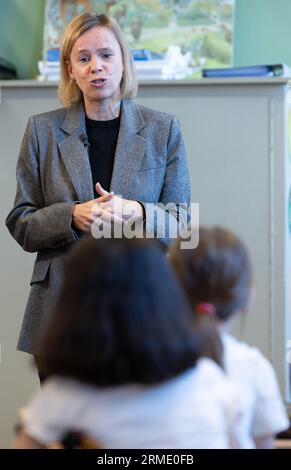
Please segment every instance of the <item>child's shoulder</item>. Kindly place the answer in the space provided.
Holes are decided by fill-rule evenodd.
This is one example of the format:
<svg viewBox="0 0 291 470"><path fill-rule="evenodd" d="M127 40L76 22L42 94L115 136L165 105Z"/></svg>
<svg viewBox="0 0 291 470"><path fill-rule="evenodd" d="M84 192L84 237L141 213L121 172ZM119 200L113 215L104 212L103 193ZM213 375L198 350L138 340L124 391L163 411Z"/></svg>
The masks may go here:
<svg viewBox="0 0 291 470"><path fill-rule="evenodd" d="M229 376L226 374L225 370L211 359L205 358L200 358L196 366L196 382L193 383L193 389L199 389L201 398L201 393L204 394L204 399L208 396L209 408L214 409L218 405L225 409L227 412L234 407L233 406L235 397L237 395L236 388Z"/></svg>
<svg viewBox="0 0 291 470"><path fill-rule="evenodd" d="M221 387L223 386L227 388L229 387L229 380L223 369L215 362L211 359L205 357L198 360L196 367L195 375L197 380L199 380L201 384L203 383L207 388L208 386L212 387L215 383Z"/></svg>
<svg viewBox="0 0 291 470"><path fill-rule="evenodd" d="M262 381L271 381L276 380L273 367L269 360L266 358L258 348L251 346L244 342L238 340L234 337L225 333L222 337L226 369L230 372L235 369L243 375L250 374L257 382Z"/></svg>
<svg viewBox="0 0 291 470"><path fill-rule="evenodd" d="M234 337L228 334L223 334L222 337L223 346L227 354L231 354L233 356L237 356L244 360L249 361L254 361L260 363L268 363L270 364L266 357L264 356L258 348L250 345L242 341L240 341Z"/></svg>

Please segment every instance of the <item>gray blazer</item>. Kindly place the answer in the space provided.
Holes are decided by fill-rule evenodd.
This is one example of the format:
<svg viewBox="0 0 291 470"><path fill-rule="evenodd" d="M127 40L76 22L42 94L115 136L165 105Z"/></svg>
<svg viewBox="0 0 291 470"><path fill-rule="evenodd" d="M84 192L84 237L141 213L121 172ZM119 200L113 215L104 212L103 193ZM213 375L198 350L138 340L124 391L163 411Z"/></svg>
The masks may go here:
<svg viewBox="0 0 291 470"><path fill-rule="evenodd" d="M80 237L72 227L72 206L75 201L85 202L94 198L92 178L87 149L84 143L86 139L85 112L82 105L75 105L68 108L64 108L30 117L24 136L17 165L17 190L14 207L6 219L7 227L12 235L25 251L38 252L34 266L31 282L31 287L18 343L18 350L34 353L38 329L45 324L53 305L62 280L62 269L65 254L72 243ZM146 203L182 203L189 204L190 196L188 172L183 142L178 121L176 117L140 106L129 100L124 100L122 104L120 125L111 183L111 190L125 198ZM168 234L164 232L154 216L154 207L145 205L147 232L168 242ZM179 220L184 224L186 220L186 210L177 211L169 209L165 211L167 223Z"/></svg>

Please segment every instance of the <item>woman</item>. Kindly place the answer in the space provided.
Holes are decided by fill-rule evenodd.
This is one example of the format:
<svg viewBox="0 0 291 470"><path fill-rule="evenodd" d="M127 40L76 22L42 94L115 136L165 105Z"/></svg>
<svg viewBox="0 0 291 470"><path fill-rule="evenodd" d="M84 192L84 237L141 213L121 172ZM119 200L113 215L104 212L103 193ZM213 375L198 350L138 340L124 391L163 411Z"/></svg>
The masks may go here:
<svg viewBox="0 0 291 470"><path fill-rule="evenodd" d="M236 405L233 401L232 389L223 371L213 360L201 357L201 340L198 329L193 328L192 316L181 287L163 252L153 240L102 239L98 240L88 237L75 245L68 258L64 274L64 282L56 307L41 341L39 353L41 373L48 377L41 388L20 414L22 431L14 446L20 448L46 447L55 442L60 442L67 433L76 431L96 441L100 448L225 448L239 443L234 441L237 417ZM220 354L218 349L214 358Z"/></svg>
<svg viewBox="0 0 291 470"><path fill-rule="evenodd" d="M17 349L33 353L39 326L45 322L53 305L62 277L63 257L72 243L91 230L96 221L123 223L129 216L143 225L148 236L160 238L167 243L169 239L169 231L174 224L184 225L186 221L186 210L177 208L178 203L188 204L190 196L187 166L183 142L178 122L175 117L136 105L130 99L136 95L137 88L131 56L122 34L117 24L105 15L84 13L71 22L64 36L61 54L61 77L58 96L66 107L30 118L24 137L17 167L17 191L14 208L7 217L6 223L11 234L26 251L38 252L31 281L31 288ZM157 203L172 204L165 212ZM164 217L155 217L155 212Z"/></svg>

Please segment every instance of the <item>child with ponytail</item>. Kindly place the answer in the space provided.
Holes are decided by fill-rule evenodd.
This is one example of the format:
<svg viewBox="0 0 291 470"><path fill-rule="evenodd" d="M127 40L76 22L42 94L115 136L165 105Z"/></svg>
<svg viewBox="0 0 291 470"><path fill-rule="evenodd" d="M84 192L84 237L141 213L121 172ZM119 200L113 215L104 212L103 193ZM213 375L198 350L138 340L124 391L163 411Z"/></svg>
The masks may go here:
<svg viewBox="0 0 291 470"><path fill-rule="evenodd" d="M289 423L280 394L275 374L272 366L259 350L239 341L228 333L232 321L237 315L246 313L252 288L252 281L250 261L247 251L242 242L231 232L222 228L200 228L198 248L192 249L181 249L179 239L172 247L170 251L170 259L180 279L191 306L195 323L201 325L202 336L201 340L206 345L202 348L204 356L213 357L213 350L217 351L219 347L219 341L222 348L222 365L226 373L236 387L238 399L242 406L243 414L240 425L241 433L240 441L244 448L261 448L272 447L275 434L287 428ZM207 340L203 340L203 334L208 335ZM209 334L214 338L209 342ZM214 323L217 330L212 329Z"/></svg>

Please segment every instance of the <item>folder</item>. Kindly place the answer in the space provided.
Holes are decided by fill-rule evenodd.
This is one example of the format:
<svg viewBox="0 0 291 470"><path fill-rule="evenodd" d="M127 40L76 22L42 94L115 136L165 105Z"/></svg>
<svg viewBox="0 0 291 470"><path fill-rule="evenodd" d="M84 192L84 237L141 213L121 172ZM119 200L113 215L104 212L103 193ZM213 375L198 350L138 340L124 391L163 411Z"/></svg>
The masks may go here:
<svg viewBox="0 0 291 470"><path fill-rule="evenodd" d="M202 69L202 78L209 78L242 77L255 77L266 76L273 77L280 76L291 77L291 69L285 64L266 64L262 65L245 66L228 68L208 69Z"/></svg>

